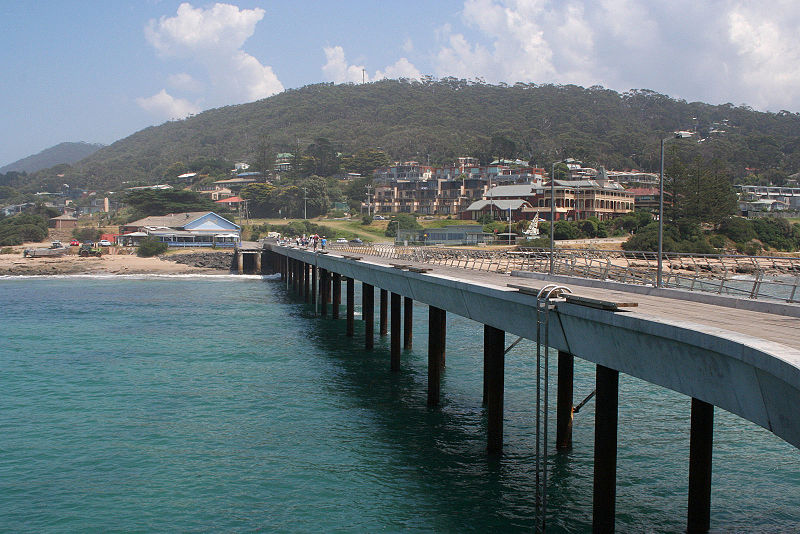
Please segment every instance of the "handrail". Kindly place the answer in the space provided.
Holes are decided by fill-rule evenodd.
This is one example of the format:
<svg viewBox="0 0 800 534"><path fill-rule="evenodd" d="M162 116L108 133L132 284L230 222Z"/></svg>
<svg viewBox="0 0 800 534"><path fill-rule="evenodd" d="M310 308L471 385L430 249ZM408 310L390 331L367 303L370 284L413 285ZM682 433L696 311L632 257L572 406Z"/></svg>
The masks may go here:
<svg viewBox="0 0 800 534"><path fill-rule="evenodd" d="M687 290L723 294L752 299L767 299L800 302L800 258L792 257L752 256L664 253L662 286ZM426 246L403 246L379 243L358 245L344 244L331 244L331 250L377 256L384 258L493 272L509 273L513 271L549 272L550 250L543 248L519 248L512 250L482 250L462 248ZM554 253L553 274L565 275L643 285L656 285L657 253L646 251L612 251L592 249L556 249ZM774 275L784 277L780 279L769 278Z"/></svg>

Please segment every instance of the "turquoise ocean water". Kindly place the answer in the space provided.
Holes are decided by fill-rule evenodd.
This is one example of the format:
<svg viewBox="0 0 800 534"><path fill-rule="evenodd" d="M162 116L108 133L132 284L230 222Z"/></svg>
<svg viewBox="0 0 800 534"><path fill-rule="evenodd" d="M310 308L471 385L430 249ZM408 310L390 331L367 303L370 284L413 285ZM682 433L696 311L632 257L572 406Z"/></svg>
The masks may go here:
<svg viewBox="0 0 800 534"><path fill-rule="evenodd" d="M0 287L0 531L72 532L95 531L279 531L283 532L466 531L531 531L534 526L534 344L524 341L507 356L505 432L506 454L498 461L485 456L485 419L482 407L482 328L468 320L448 314L447 367L443 377L441 410L426 409L426 306L415 306L414 350L404 353L401 373L389 373L389 338L378 340L374 352L363 351L362 323L356 321L356 338L346 338L344 320L314 318L313 310L288 294L280 280L256 277L139 277L4 278ZM689 399L624 375L621 379L618 473L617 525L620 532L679 532L685 525L688 458ZM711 528L721 532L792 532L800 526L800 452L755 425L716 410ZM591 525L593 406L592 401L575 417L574 450L551 456L548 525L553 532L589 532ZM594 366L578 360L576 364L575 402L593 389Z"/></svg>

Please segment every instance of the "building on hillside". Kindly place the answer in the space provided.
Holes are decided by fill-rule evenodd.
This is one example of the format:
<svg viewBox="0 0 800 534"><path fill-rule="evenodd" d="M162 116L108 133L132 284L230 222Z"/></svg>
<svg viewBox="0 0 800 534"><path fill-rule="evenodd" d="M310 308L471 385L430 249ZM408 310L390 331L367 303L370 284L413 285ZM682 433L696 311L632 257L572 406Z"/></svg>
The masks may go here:
<svg viewBox="0 0 800 534"><path fill-rule="evenodd" d="M432 228L413 230L401 230L396 238L396 242L401 243L418 243L428 245L475 245L486 242L490 235L483 232L482 225L451 225L440 228Z"/></svg>
<svg viewBox="0 0 800 534"><path fill-rule="evenodd" d="M503 200L481 200L471 203L461 214L461 219L466 220L478 220L485 216L489 215L495 220L515 221L526 220L532 220L535 216L536 210L528 201L520 199L505 199Z"/></svg>
<svg viewBox="0 0 800 534"><path fill-rule="evenodd" d="M660 206L659 196L660 197L658 188L630 188L625 191L634 196L634 206L635 210L649 211L653 213L658 213ZM665 203L667 198L667 194L665 191Z"/></svg>
<svg viewBox="0 0 800 534"><path fill-rule="evenodd" d="M293 153L278 153L275 158L275 162L273 168L276 173L280 173L287 172L291 170L294 157Z"/></svg>
<svg viewBox="0 0 800 534"><path fill-rule="evenodd" d="M213 186L217 186L221 189L226 188L236 193L246 186L255 183L265 183L266 181L261 173L257 172L249 172L245 173L240 173L234 178L220 180L213 182Z"/></svg>
<svg viewBox="0 0 800 534"><path fill-rule="evenodd" d="M433 167L420 165L417 161L407 161L409 162L397 163L394 165L386 167L380 167L373 172L373 183L380 184L395 181L411 181L428 180L433 177Z"/></svg>
<svg viewBox="0 0 800 534"><path fill-rule="evenodd" d="M214 201L215 203L226 207L237 211L244 201L243 199L237 196L233 196L225 198Z"/></svg>
<svg viewBox="0 0 800 534"><path fill-rule="evenodd" d="M124 245L132 245L138 243L142 238L151 237L172 247L233 247L240 243L241 227L213 212L188 212L158 216L151 216L120 226L120 235L117 242Z"/></svg>
<svg viewBox="0 0 800 534"><path fill-rule="evenodd" d="M78 219L72 216L65 213L59 216L55 217L49 219L49 227L56 229L69 229L76 228Z"/></svg>

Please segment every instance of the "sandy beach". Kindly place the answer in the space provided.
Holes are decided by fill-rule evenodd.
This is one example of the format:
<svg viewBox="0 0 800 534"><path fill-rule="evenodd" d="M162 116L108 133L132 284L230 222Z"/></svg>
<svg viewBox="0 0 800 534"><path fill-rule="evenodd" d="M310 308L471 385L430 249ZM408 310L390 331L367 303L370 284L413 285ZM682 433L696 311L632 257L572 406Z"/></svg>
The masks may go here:
<svg viewBox="0 0 800 534"><path fill-rule="evenodd" d="M70 274L227 274L230 270L197 266L191 263L187 264L179 263L182 256L186 259L187 255L231 254L228 252L212 252L208 250L193 249L171 253L162 257L143 258L129 252L114 254L104 254L100 257L80 257L76 254L69 254L58 257L23 258L23 248L48 247L49 243L42 244L11 247L12 253L0 254L0 276L62 275Z"/></svg>

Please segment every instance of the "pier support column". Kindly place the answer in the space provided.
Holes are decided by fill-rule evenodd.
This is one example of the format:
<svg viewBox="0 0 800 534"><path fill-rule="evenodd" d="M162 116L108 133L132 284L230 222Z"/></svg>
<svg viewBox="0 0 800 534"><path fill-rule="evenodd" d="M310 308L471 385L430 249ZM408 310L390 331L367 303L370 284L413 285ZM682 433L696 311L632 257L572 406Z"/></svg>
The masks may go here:
<svg viewBox="0 0 800 534"><path fill-rule="evenodd" d="M428 334L428 380L427 407L433 407L438 406L440 401L440 384L443 354L445 350L442 333L446 311L429 305Z"/></svg>
<svg viewBox="0 0 800 534"><path fill-rule="evenodd" d="M380 299L379 322L379 334L382 338L387 335L387 322L388 300L388 291L384 289L380 289Z"/></svg>
<svg viewBox="0 0 800 534"><path fill-rule="evenodd" d="M362 315L365 322L365 350L372 350L374 347L374 286L362 282Z"/></svg>
<svg viewBox="0 0 800 534"><path fill-rule="evenodd" d="M262 274L262 252L257 252L255 255L255 274L259 274L258 275Z"/></svg>
<svg viewBox="0 0 800 534"><path fill-rule="evenodd" d="M243 254L241 251L237 251L236 253L237 269L238 274L243 274L244 270L244 261Z"/></svg>
<svg viewBox="0 0 800 534"><path fill-rule="evenodd" d="M413 299L404 296L403 307L404 320L403 331L403 349L408 350L412 349L413 329Z"/></svg>
<svg viewBox="0 0 800 534"><path fill-rule="evenodd" d="M615 528L615 514L618 404L619 371L618 371L597 364L596 373L596 394L594 472L593 497L593 532L598 533L613 532Z"/></svg>
<svg viewBox="0 0 800 534"><path fill-rule="evenodd" d="M401 344L400 340L401 336L401 295L392 292L391 297L391 372L397 372L400 368Z"/></svg>
<svg viewBox="0 0 800 534"><path fill-rule="evenodd" d="M296 294L298 291L298 276L300 272L299 265L300 264L299 260L293 259L291 267L292 287L293 290Z"/></svg>
<svg viewBox="0 0 800 534"><path fill-rule="evenodd" d="M501 330L488 325L484 325L484 361L485 375L484 380L486 392L487 418L487 453L492 454L502 454L503 440L504 381L505 332Z"/></svg>
<svg viewBox="0 0 800 534"><path fill-rule="evenodd" d="M300 297L304 299L307 288L306 287L306 282L307 282L305 274L307 271L307 264L303 261L299 261L297 274L298 276L298 293Z"/></svg>
<svg viewBox="0 0 800 534"><path fill-rule="evenodd" d="M354 334L354 279L348 276L346 280L346 335L351 338Z"/></svg>
<svg viewBox="0 0 800 534"><path fill-rule="evenodd" d="M338 319L340 314L341 298L341 274L337 273L333 273L332 278L333 290L332 315L333 319Z"/></svg>
<svg viewBox="0 0 800 534"><path fill-rule="evenodd" d="M573 401L574 359L573 355L559 350L558 356L557 406L556 411L557 426L556 431L556 448L560 450L569 450L572 446Z"/></svg>
<svg viewBox="0 0 800 534"><path fill-rule="evenodd" d="M304 293L303 295L306 303L310 302L311 296L310 298L311 291L309 286L311 282L309 270L311 265L304 263L303 271L302 273L303 279Z"/></svg>
<svg viewBox="0 0 800 534"><path fill-rule="evenodd" d="M312 305L316 306L317 298L318 274L318 270L316 265L311 265L311 287L309 288L311 296L311 301Z"/></svg>
<svg viewBox="0 0 800 534"><path fill-rule="evenodd" d="M329 277L329 272L325 269L320 269L320 288L321 314L323 317L327 317L328 305L328 292L330 288Z"/></svg>
<svg viewBox="0 0 800 534"><path fill-rule="evenodd" d="M692 397L691 406L689 476L687 530L689 534L709 532L710 527L713 431L714 405Z"/></svg>

